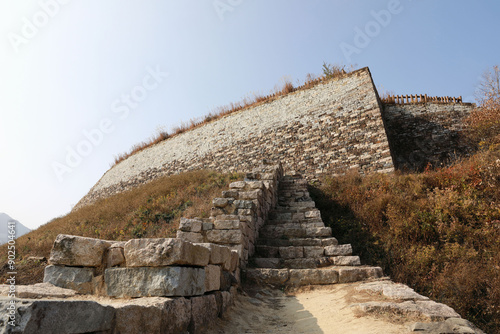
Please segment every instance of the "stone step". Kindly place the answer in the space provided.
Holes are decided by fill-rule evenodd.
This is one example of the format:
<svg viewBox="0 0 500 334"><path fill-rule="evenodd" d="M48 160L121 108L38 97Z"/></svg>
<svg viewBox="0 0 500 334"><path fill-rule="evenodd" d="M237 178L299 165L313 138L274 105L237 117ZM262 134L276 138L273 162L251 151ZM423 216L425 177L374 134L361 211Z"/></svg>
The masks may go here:
<svg viewBox="0 0 500 334"><path fill-rule="evenodd" d="M282 259L284 258L253 258L249 266L257 268L265 268L280 269L284 268L297 269L311 269L334 265L339 266L360 266L360 258L357 256L334 256L332 257L306 258Z"/></svg>
<svg viewBox="0 0 500 334"><path fill-rule="evenodd" d="M290 220L311 219L317 218L321 219L320 211L314 208L295 209L285 208L287 209L276 210L270 211L268 217L269 220Z"/></svg>
<svg viewBox="0 0 500 334"><path fill-rule="evenodd" d="M337 239L333 237L328 238L300 238L278 239L272 239L258 238L256 241L256 245L263 246L283 247L292 246L327 246L338 245Z"/></svg>
<svg viewBox="0 0 500 334"><path fill-rule="evenodd" d="M321 218L303 218L305 219L285 220L267 220L265 223L266 227L268 225L275 225L294 224L311 224L311 226L316 226L317 224L315 223L320 223L324 224Z"/></svg>
<svg viewBox="0 0 500 334"><path fill-rule="evenodd" d="M255 248L255 256L262 258L281 258L285 259L304 258L317 258L335 256L348 256L352 255L352 248L350 244L341 245L319 246L284 246L278 247L274 246L260 245L257 244Z"/></svg>
<svg viewBox="0 0 500 334"><path fill-rule="evenodd" d="M285 224L281 225L266 225L261 228L258 235L262 238L273 238L277 239L282 238L282 239L291 238L307 238L328 237L332 237L332 231L330 227L288 227L289 224Z"/></svg>
<svg viewBox="0 0 500 334"><path fill-rule="evenodd" d="M349 283L371 279L381 278L383 274L381 267L361 266L352 267L348 266L329 266L329 267L314 269L277 269L249 268L243 272L243 277L248 281L263 285L282 286L326 285L328 284Z"/></svg>

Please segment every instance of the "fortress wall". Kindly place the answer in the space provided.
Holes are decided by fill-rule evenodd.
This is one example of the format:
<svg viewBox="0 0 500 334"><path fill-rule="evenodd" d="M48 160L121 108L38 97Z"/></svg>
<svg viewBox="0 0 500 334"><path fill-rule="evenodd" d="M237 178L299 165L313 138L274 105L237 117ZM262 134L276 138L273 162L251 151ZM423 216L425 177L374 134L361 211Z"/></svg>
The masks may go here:
<svg viewBox="0 0 500 334"><path fill-rule="evenodd" d="M384 104L383 114L394 163L396 168L402 170L413 170L422 171L429 163L436 167L462 156L466 156L472 152L473 148L464 138L462 134L463 121L475 107L475 104L467 103L416 103L414 104Z"/></svg>
<svg viewBox="0 0 500 334"><path fill-rule="evenodd" d="M158 177L196 169L211 169L224 172L250 170L264 159L282 161L285 170L299 172L309 179L314 179L325 173L332 174L341 173L350 168L357 168L362 174L377 171L388 172L393 171L393 163L382 118L376 91L368 68L364 68L339 78L279 98L273 101L234 113L164 141L132 156L110 169L80 202L78 207L141 184Z"/></svg>

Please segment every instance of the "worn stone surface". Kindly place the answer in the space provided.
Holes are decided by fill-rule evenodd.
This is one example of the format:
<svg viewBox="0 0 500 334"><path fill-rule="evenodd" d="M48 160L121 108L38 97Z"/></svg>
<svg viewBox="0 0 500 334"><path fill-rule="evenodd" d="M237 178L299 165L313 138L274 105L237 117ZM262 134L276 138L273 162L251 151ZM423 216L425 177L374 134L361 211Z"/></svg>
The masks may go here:
<svg viewBox="0 0 500 334"><path fill-rule="evenodd" d="M178 230L176 236L179 239L181 239L188 242L195 243L202 243L205 241L203 236L201 233L193 232L187 232Z"/></svg>
<svg viewBox="0 0 500 334"><path fill-rule="evenodd" d="M112 330L114 315L114 308L109 306L105 306L93 301L65 300L39 300L21 299L16 302L17 311L15 315L16 329L16 333L98 333L110 331ZM8 316L8 312L0 312L0 333L11 333L7 320ZM10 298L0 297L0 309L6 310L11 300Z"/></svg>
<svg viewBox="0 0 500 334"><path fill-rule="evenodd" d="M205 291L208 292L212 291L219 290L221 285L221 267L216 265L209 265L205 267Z"/></svg>
<svg viewBox="0 0 500 334"><path fill-rule="evenodd" d="M202 228L202 221L195 219L189 219L182 217L179 224L179 230L186 232L201 232Z"/></svg>
<svg viewBox="0 0 500 334"><path fill-rule="evenodd" d="M71 289L83 294L91 294L93 291L93 286L92 282L94 275L94 268L84 268L50 265L45 268L43 283L49 283L55 286L67 289Z"/></svg>
<svg viewBox="0 0 500 334"><path fill-rule="evenodd" d="M275 269L261 268L255 269L251 269L247 269L245 273L246 279L253 282L264 284L268 284L278 286L284 285L289 279L289 269Z"/></svg>
<svg viewBox="0 0 500 334"><path fill-rule="evenodd" d="M374 282L364 283L356 288L356 290L361 291L365 291L379 293L388 298L396 300L429 300L429 298L421 295L417 293L409 287L403 284L398 284L391 281L376 281Z"/></svg>
<svg viewBox="0 0 500 334"><path fill-rule="evenodd" d="M217 319L218 313L217 302L214 294L207 295L191 298L191 302L192 312L191 322L189 326L189 333L204 333L208 325L212 323Z"/></svg>
<svg viewBox="0 0 500 334"><path fill-rule="evenodd" d="M416 323L410 326L409 327L410 332L416 332L424 334L465 334L484 334L484 332L478 328L473 324L465 319L455 318L450 318L442 322L422 323Z"/></svg>
<svg viewBox="0 0 500 334"><path fill-rule="evenodd" d="M125 334L148 333L184 333L187 331L191 317L191 302L184 298L172 298L151 297L135 299L126 302L114 305L115 309L115 333Z"/></svg>
<svg viewBox="0 0 500 334"><path fill-rule="evenodd" d="M230 270L231 262L231 249L225 246L215 244L211 243L200 243L196 244L203 247L209 250L210 254L209 263L217 265L223 265L225 270Z"/></svg>
<svg viewBox="0 0 500 334"><path fill-rule="evenodd" d="M290 279L288 284L296 286L312 285L316 285L333 284L338 283L339 279L339 274L337 269L290 269Z"/></svg>
<svg viewBox="0 0 500 334"><path fill-rule="evenodd" d="M211 254L207 248L179 239L167 238L164 239L160 238L158 239L133 239L128 241L125 245L125 256L128 267L145 267L150 266L154 267L176 265L207 266Z"/></svg>
<svg viewBox="0 0 500 334"><path fill-rule="evenodd" d="M352 255L352 247L349 243L344 245L332 245L324 247L326 256L348 256Z"/></svg>
<svg viewBox="0 0 500 334"><path fill-rule="evenodd" d="M105 274L105 282L108 296L124 298L129 297L174 296L191 296L202 295L205 291L205 269L201 268L179 267L163 267L159 268L145 267L139 267L135 268L114 268L106 269Z"/></svg>
<svg viewBox="0 0 500 334"><path fill-rule="evenodd" d="M50 263L57 265L78 266L97 267L102 264L104 251L111 246L110 242L102 240L77 236L60 234L56 238L50 256Z"/></svg>
<svg viewBox="0 0 500 334"><path fill-rule="evenodd" d="M32 299L49 298L66 298L73 297L78 294L75 290L58 287L50 283L46 282L47 283L39 283L31 285L15 285L15 293L17 298L28 298ZM0 296L8 296L10 289L10 285L5 285L3 283L0 287Z"/></svg>
<svg viewBox="0 0 500 334"><path fill-rule="evenodd" d="M370 278L381 278L383 275L382 269L379 267L347 267L343 268L339 268L339 283L348 283L360 281Z"/></svg>
<svg viewBox="0 0 500 334"><path fill-rule="evenodd" d="M451 318L460 318L460 315L457 313L449 306L431 301L405 301L400 303L390 302L371 302L356 304L353 305L353 307L364 313L378 313L385 312L394 313L409 317L425 318L431 321L439 321Z"/></svg>
<svg viewBox="0 0 500 334"><path fill-rule="evenodd" d="M213 230L207 232L207 241L212 243L223 244L239 244L243 243L244 239L243 232L239 230Z"/></svg>
<svg viewBox="0 0 500 334"><path fill-rule="evenodd" d="M107 267L113 267L125 264L124 248L122 247L112 247L114 248L109 248L106 252L106 258L105 262Z"/></svg>

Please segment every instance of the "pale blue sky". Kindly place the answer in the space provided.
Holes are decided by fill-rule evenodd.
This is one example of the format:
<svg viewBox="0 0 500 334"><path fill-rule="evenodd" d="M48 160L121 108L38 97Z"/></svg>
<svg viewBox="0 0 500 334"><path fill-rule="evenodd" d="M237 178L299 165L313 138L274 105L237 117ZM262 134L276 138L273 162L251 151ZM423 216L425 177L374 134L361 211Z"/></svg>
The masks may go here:
<svg viewBox="0 0 500 334"><path fill-rule="evenodd" d="M303 80L307 73L320 73L323 61L370 67L377 86L402 94L418 93L459 96L471 101L479 77L485 69L499 63L500 2L495 1L395 0L389 1L265 0L135 0L71 0L51 0L33 1L3 0L0 4L0 210L32 229L57 216L67 213L88 191L109 167L114 155L126 151L134 144L148 138L162 125L167 130L183 121L206 114L214 107L236 101L253 92L268 93L283 76ZM67 163L68 150L78 150L87 154L80 161L74 158ZM91 146L85 146L85 132L93 134ZM357 31L368 34L364 41ZM102 138L95 130L101 127ZM59 166L59 177L53 166ZM134 97L126 103L127 95Z"/></svg>

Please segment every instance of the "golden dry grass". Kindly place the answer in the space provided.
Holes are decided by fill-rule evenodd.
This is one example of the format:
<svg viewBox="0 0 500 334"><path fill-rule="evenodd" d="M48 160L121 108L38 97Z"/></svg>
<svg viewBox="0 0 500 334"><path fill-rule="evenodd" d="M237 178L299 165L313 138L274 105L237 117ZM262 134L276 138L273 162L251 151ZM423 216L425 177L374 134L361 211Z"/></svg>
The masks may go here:
<svg viewBox="0 0 500 334"><path fill-rule="evenodd" d="M33 231L17 239L16 244L18 271L17 284L28 284L40 282L43 277L43 269L46 263L28 260L29 256L44 257L48 258L54 241L58 234L68 234L110 240L129 240L135 238L174 237L181 217L209 217L213 198L221 196L221 191L226 189L231 181L242 179L242 174L223 174L207 171L194 171L158 179L137 188L109 197L53 220ZM0 278L5 281L7 269L6 264L6 245L0 247Z"/></svg>

